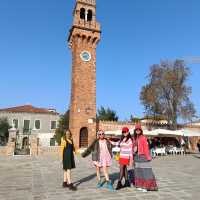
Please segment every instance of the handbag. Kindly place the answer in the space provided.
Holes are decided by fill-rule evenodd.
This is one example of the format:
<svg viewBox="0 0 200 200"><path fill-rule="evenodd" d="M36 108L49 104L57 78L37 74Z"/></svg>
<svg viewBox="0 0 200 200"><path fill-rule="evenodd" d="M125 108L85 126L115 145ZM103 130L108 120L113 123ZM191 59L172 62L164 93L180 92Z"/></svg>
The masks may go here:
<svg viewBox="0 0 200 200"><path fill-rule="evenodd" d="M115 158L116 161L119 161L120 155L120 153L116 153Z"/></svg>

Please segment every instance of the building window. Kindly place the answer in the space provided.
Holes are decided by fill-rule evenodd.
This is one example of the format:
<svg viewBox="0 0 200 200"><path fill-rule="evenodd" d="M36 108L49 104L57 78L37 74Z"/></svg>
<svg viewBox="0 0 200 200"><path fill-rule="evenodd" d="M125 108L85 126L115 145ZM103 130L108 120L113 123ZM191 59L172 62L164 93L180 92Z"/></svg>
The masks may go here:
<svg viewBox="0 0 200 200"><path fill-rule="evenodd" d="M19 125L18 119L13 119L13 124L15 129L18 129Z"/></svg>
<svg viewBox="0 0 200 200"><path fill-rule="evenodd" d="M50 146L55 146L55 138L50 138Z"/></svg>
<svg viewBox="0 0 200 200"><path fill-rule="evenodd" d="M85 10L86 9L82 8L80 10L80 18L84 20L85 20Z"/></svg>
<svg viewBox="0 0 200 200"><path fill-rule="evenodd" d="M52 130L57 128L57 122L55 121L51 121L51 128Z"/></svg>
<svg viewBox="0 0 200 200"><path fill-rule="evenodd" d="M30 131L30 120L24 120L24 125L23 132L25 133L29 133Z"/></svg>
<svg viewBox="0 0 200 200"><path fill-rule="evenodd" d="M40 121L41 120L35 120L35 129L39 130L41 126Z"/></svg>
<svg viewBox="0 0 200 200"><path fill-rule="evenodd" d="M92 10L88 10L87 17L87 21L92 21Z"/></svg>

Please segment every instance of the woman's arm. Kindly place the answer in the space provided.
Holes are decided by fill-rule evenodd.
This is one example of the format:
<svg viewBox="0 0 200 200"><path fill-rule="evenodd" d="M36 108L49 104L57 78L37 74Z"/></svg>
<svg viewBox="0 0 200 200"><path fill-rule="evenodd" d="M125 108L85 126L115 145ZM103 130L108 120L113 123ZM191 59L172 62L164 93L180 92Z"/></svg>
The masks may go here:
<svg viewBox="0 0 200 200"><path fill-rule="evenodd" d="M147 141L146 137L144 137L143 142L142 142L145 155L148 161L149 160L150 161L152 159L150 153L149 149L149 145Z"/></svg>
<svg viewBox="0 0 200 200"><path fill-rule="evenodd" d="M73 151L75 154L78 153L78 152L74 145L73 141L72 140L73 147Z"/></svg>
<svg viewBox="0 0 200 200"><path fill-rule="evenodd" d="M129 156L131 163L133 160L133 142L131 138L130 140L129 138L128 142L127 146L128 144L127 148L129 151Z"/></svg>
<svg viewBox="0 0 200 200"><path fill-rule="evenodd" d="M94 146L97 141L97 139L95 139L91 144L81 155L84 159L86 157L94 150Z"/></svg>
<svg viewBox="0 0 200 200"><path fill-rule="evenodd" d="M113 146L118 146L119 145L119 141L116 142L111 140L112 139L108 139L108 140L111 144Z"/></svg>
<svg viewBox="0 0 200 200"><path fill-rule="evenodd" d="M61 139L60 152L60 156L63 161L63 153L65 146L66 148L66 143L62 137Z"/></svg>

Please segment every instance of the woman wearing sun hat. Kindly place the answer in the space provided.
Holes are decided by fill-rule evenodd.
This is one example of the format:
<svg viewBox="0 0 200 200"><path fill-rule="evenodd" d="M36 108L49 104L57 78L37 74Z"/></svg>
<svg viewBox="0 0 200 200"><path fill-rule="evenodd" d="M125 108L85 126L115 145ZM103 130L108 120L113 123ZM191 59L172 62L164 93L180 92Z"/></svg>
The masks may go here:
<svg viewBox="0 0 200 200"><path fill-rule="evenodd" d="M92 159L93 163L96 168L97 180L98 178L97 188L101 188L104 184L106 181L106 188L110 189L108 190L113 190L113 187L111 182L109 179L109 174L108 170L112 163L112 144L105 138L105 134L104 131L101 130L97 132L97 139L95 139L91 145L82 153L82 157L85 157L92 153ZM103 169L103 172L105 177L105 181L101 181L100 172L101 169Z"/></svg>
<svg viewBox="0 0 200 200"><path fill-rule="evenodd" d="M134 132L133 144L134 154L134 165L135 163L134 171L135 175L134 184L137 189L143 191L143 192L152 191L158 190L155 177L150 163L151 159L148 142L147 143L147 138L143 135L143 131L141 125L142 124L136 124Z"/></svg>
<svg viewBox="0 0 200 200"><path fill-rule="evenodd" d="M118 190L124 187L130 187L130 183L128 179L128 172L127 167L128 165L132 165L133 161L133 145L132 138L129 131L128 127L123 127L122 130L122 134L121 138L119 142L117 142L109 141L114 145L118 145L120 148L119 162L120 168L120 174L116 189L117 190ZM121 182L123 178L125 179L125 183L123 186Z"/></svg>

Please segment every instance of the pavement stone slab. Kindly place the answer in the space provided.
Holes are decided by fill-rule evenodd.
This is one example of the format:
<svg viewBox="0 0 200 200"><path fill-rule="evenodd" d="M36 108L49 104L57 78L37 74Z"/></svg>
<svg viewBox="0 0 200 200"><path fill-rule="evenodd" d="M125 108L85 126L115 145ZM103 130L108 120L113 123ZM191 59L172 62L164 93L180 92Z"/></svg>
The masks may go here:
<svg viewBox="0 0 200 200"><path fill-rule="evenodd" d="M159 190L156 192L151 192L143 193L137 190L133 187L129 188L125 188L119 191L109 191L105 188L97 189L96 186L97 181L96 180L95 170L92 164L90 157L84 159L79 156L76 157L76 169L72 170L72 175L74 183L78 187L78 191L74 192L62 187L63 172L62 171L62 163L59 158L54 156L42 157L28 157L24 156L16 157L0 157L0 200L90 200L94 199L103 200L151 200L149 199L158 200L200 200L200 161L199 156L193 155L187 155L185 156L165 156L156 158L152 162L153 170L157 179ZM110 176L114 184L114 187L116 187L119 170L118 163L115 160L110 170Z"/></svg>

